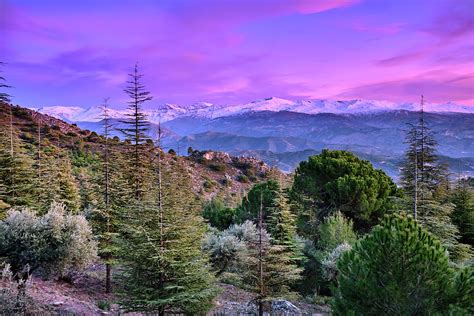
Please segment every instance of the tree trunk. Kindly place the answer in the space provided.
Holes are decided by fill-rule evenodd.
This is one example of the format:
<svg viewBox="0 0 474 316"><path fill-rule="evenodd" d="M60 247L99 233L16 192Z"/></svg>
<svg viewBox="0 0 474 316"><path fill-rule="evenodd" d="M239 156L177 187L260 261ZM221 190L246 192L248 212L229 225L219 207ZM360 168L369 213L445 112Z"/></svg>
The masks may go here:
<svg viewBox="0 0 474 316"><path fill-rule="evenodd" d="M106 263L106 273L105 288L105 292L107 293L111 293L111 265L110 263Z"/></svg>

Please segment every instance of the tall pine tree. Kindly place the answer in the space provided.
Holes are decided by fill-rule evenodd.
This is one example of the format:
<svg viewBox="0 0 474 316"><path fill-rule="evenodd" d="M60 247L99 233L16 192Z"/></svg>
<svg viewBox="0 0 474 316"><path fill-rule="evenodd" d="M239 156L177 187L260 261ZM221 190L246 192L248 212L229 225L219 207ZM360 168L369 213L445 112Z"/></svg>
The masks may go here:
<svg viewBox="0 0 474 316"><path fill-rule="evenodd" d="M8 104L11 102L9 94L3 91L0 91L0 103ZM6 84L6 79L2 76L0 74L0 89L9 88L10 88L10 86ZM0 62L0 67L4 65L4 63L2 62ZM2 72L1 69L0 72Z"/></svg>
<svg viewBox="0 0 474 316"><path fill-rule="evenodd" d="M140 74L138 70L138 63L135 65L133 73L129 74L129 78L128 85L124 91L129 96L128 107L129 113L125 114L128 118L120 122L126 124L125 128L120 129L126 139L130 141L132 146L130 161L131 166L130 174L131 180L134 190L135 199L140 200L143 196L143 184L146 171L144 157L145 143L148 138L146 134L149 128L149 123L142 107L145 102L152 100L152 97L150 93L141 82L143 75Z"/></svg>
<svg viewBox="0 0 474 316"><path fill-rule="evenodd" d="M464 180L459 180L452 194L451 201L454 205L454 211L452 214L452 219L454 223L458 226L461 236L460 241L474 247L474 192L468 188L468 184Z"/></svg>
<svg viewBox="0 0 474 316"><path fill-rule="evenodd" d="M423 192L430 192L433 194L438 191L439 187L445 182L447 170L446 166L440 163L437 154L437 142L432 131L426 121L423 106L424 100L422 95L421 104L421 110L419 114L419 118L415 124L409 124L410 128L407 133L406 140L408 147L405 153L405 159L402 167L401 178L401 183L406 193L411 197L413 205L413 209L415 220L417 216L416 210L420 205L420 201L423 200Z"/></svg>
<svg viewBox="0 0 474 316"><path fill-rule="evenodd" d="M167 310L189 314L200 315L205 313L210 306L213 298L216 293L214 286L214 278L210 271L210 267L207 256L202 253L201 244L206 228L203 220L199 213L200 209L196 199L189 186L189 180L186 176L186 171L180 166L161 165L162 154L161 149L158 154L157 176L153 203L146 203L140 211L132 209L124 226L125 232L121 255L123 270L124 293L122 301L123 307L130 311L153 312L163 316Z"/></svg>
<svg viewBox="0 0 474 316"><path fill-rule="evenodd" d="M277 200L279 203L274 210L273 216L270 221L274 224L273 231L277 238L273 241L265 228L264 216L263 191L260 191L261 196L260 209L258 215L257 228L258 234L250 241L242 260L244 271L243 281L247 285L248 289L256 293L256 302L259 315L263 315L265 302L278 298L289 298L295 295L291 288L301 277L302 270L295 265L295 253L292 247L294 244L292 223L291 216L286 212L290 210L284 204L282 199Z"/></svg>
<svg viewBox="0 0 474 316"><path fill-rule="evenodd" d="M17 132L13 123L13 117L12 106L7 106L10 109L9 114L10 125L0 127L0 200L10 206L28 206L34 204L35 188L32 183L33 173L32 175L33 162Z"/></svg>
<svg viewBox="0 0 474 316"><path fill-rule="evenodd" d="M445 191L442 187L446 184L447 172L446 166L439 163L439 159L436 153L437 149L437 143L433 133L426 122L423 107L424 100L422 95L420 116L417 122L413 124L407 134L406 142L408 143L408 148L405 154L405 160L402 167L401 182L404 189L410 197L413 216L422 226L439 238L442 244L449 250L451 258L455 260L467 259L470 255L471 251L467 245L461 244L458 241L460 237L458 228L452 223L451 216L454 207L449 203L445 203L438 193Z"/></svg>

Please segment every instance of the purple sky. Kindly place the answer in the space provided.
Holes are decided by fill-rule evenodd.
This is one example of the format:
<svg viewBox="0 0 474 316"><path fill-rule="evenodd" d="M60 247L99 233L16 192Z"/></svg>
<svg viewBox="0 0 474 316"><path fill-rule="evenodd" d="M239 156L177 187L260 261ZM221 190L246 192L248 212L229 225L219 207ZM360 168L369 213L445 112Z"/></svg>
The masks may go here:
<svg viewBox="0 0 474 316"><path fill-rule="evenodd" d="M123 107L126 75L137 60L144 76L144 82L155 98L150 104L206 101L220 103L238 103L271 96L294 99L309 98L349 99L354 98L417 102L422 92L430 103L452 101L474 105L474 0L158 0L104 0L98 1L0 0L0 60L9 63L3 69L10 84L16 88L11 91L15 103L30 106L65 105L89 106L97 104L108 95L115 106Z"/></svg>

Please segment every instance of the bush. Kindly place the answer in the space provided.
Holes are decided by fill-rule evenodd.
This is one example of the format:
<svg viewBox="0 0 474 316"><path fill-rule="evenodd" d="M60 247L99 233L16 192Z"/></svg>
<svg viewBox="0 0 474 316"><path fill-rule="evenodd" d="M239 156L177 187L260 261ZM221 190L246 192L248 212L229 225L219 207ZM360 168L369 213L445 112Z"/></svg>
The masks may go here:
<svg viewBox="0 0 474 316"><path fill-rule="evenodd" d="M236 237L228 234L221 234L211 233L206 236L203 245L203 250L209 254L211 262L215 270L217 275L233 270L234 266L237 261L238 254L245 249L245 243L240 240Z"/></svg>
<svg viewBox="0 0 474 316"><path fill-rule="evenodd" d="M214 164L210 164L209 167L211 170L219 172L222 172L226 170L226 166L224 164L212 163Z"/></svg>
<svg viewBox="0 0 474 316"><path fill-rule="evenodd" d="M325 219L318 229L319 233L319 238L317 242L318 248L324 251L330 252L337 247L343 243L352 244L358 239L353 229L353 225L352 221L344 217L341 212L336 212L335 214Z"/></svg>
<svg viewBox="0 0 474 316"><path fill-rule="evenodd" d="M203 243L203 248L209 255L214 268L218 275L224 274L226 279L240 280L239 266L238 265L242 255L246 252L248 244L256 239L258 234L256 226L251 221L247 221L239 225L233 225L222 232L210 232L206 237Z"/></svg>
<svg viewBox="0 0 474 316"><path fill-rule="evenodd" d="M202 214L204 219L208 220L210 225L221 230L228 228L233 222L235 213L235 209L231 208L225 206L221 200L217 199L213 199L213 200L205 205Z"/></svg>
<svg viewBox="0 0 474 316"><path fill-rule="evenodd" d="M337 263L343 253L352 249L351 245L347 243L342 243L336 247L329 253L327 255L321 262L322 274L323 278L327 281L335 281L339 272L337 267Z"/></svg>
<svg viewBox="0 0 474 316"><path fill-rule="evenodd" d="M34 308L35 304L27 294L30 282L25 279L18 279L13 273L10 268L10 265L5 264L1 267L0 276L0 315L22 315L27 313L30 314L35 312Z"/></svg>
<svg viewBox="0 0 474 316"><path fill-rule="evenodd" d="M351 251L345 252L338 263L339 275L338 279L339 287L333 305L334 315L425 315L437 314L447 315L456 310L456 314L468 314L467 308L472 307L472 297L474 297L474 273L472 267L457 273L450 265L446 250L437 239L423 229L411 217L393 216L384 219L381 225L374 228L371 233L356 244Z"/></svg>
<svg viewBox="0 0 474 316"><path fill-rule="evenodd" d="M46 276L56 276L63 277L74 270L84 268L96 258L97 248L91 229L83 215L71 215L67 213L63 204L53 203L47 213L40 217L28 209L9 211L7 218L0 222L0 257L11 265L13 273L19 273L25 266L29 266L31 272L38 270L42 271Z"/></svg>
<svg viewBox="0 0 474 316"><path fill-rule="evenodd" d="M242 183L247 183L249 182L249 178L245 175L238 175L237 180Z"/></svg>

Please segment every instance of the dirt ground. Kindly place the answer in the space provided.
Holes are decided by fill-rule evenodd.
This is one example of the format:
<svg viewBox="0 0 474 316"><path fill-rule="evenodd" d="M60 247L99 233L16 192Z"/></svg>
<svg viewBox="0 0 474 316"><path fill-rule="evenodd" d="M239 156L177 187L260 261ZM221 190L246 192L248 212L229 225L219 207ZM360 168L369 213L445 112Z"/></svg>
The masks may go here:
<svg viewBox="0 0 474 316"><path fill-rule="evenodd" d="M124 312L120 313L118 305L116 304L117 298L112 294L104 294L103 267L99 265L95 265L90 267L85 273L76 277L72 283L61 281L42 280L40 277L32 277L28 288L27 293L38 306L38 310L42 314L83 315L124 315ZM219 286L222 290L215 300L215 307L207 313L208 316L221 315L231 316L244 315L253 315L254 309L251 303L254 298L253 294L231 285L221 283ZM292 302L302 311L302 315L329 315L327 307L308 304L301 302ZM126 315L141 315L136 313Z"/></svg>

